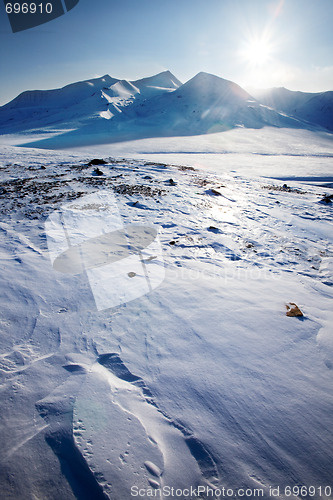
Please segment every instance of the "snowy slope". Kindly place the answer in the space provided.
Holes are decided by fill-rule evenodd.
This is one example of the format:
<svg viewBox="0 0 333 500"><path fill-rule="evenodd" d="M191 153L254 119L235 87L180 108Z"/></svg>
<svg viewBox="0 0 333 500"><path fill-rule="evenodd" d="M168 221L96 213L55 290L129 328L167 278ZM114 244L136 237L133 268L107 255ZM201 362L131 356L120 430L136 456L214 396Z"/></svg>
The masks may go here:
<svg viewBox="0 0 333 500"><path fill-rule="evenodd" d="M52 125L55 127L61 125L66 128L74 120L79 123L87 119L88 114L98 113L98 111L103 109L103 103L101 97L102 89L113 85L117 80L106 75L104 77L96 79L72 84L59 89L44 91L28 91L21 94L11 102L0 108L1 131L6 133L32 129Z"/></svg>
<svg viewBox="0 0 333 500"><path fill-rule="evenodd" d="M24 136L22 142L34 147L51 148L61 148L74 147L92 144L104 144L153 137L187 136L225 131L235 128L250 128L259 129L265 126L317 130L322 126L329 127L332 111L329 93L319 94L314 96L300 93L291 93L285 89L263 95L264 104L253 97L235 83L207 73L200 73L183 85L168 70L157 75L135 81L117 80L106 75L101 78L70 85L58 90L25 92L0 109L0 131L4 134L21 132ZM38 139L40 135L44 136L43 140Z"/></svg>
<svg viewBox="0 0 333 500"><path fill-rule="evenodd" d="M207 73L202 72L184 84L172 94L160 96L154 100L154 107L148 103L141 111L141 115L146 118L150 118L155 123L162 123L166 129L175 130L177 134L189 135L227 130L234 127L260 128L266 125L277 126L302 127L303 125L290 118L279 114L262 105L235 83Z"/></svg>
<svg viewBox="0 0 333 500"><path fill-rule="evenodd" d="M291 91L282 87L283 88L275 88L264 90L252 90L253 94L263 103L275 109L296 117L321 126L333 132L333 91L317 93L310 93Z"/></svg>
<svg viewBox="0 0 333 500"><path fill-rule="evenodd" d="M159 91L156 95L156 87L150 84L147 98L143 98L148 88L139 81L129 85L119 81L108 90L103 91L103 95L109 102L108 110L100 114L105 120L91 121L73 130L40 141L24 142L31 147L51 148L52 149L111 143L153 137L187 136L225 131L235 128L262 128L266 126L296 128L313 130L317 127L273 110L257 101L235 83L206 73L200 73L178 88L163 92L163 87L157 87ZM174 85L172 75L167 73L163 77L167 77L170 86Z"/></svg>
<svg viewBox="0 0 333 500"><path fill-rule="evenodd" d="M94 153L44 151L3 145L1 155L1 286L3 313L1 320L1 418L0 483L4 500L29 498L129 500L141 488L140 498L149 499L162 488L179 488L178 499L215 498L206 488L232 489L232 497L239 500L247 487L253 491L245 496L271 499L270 487L280 488L274 498L289 499L288 486L312 486L310 497L320 500L332 498L333 400L332 286L333 278L332 204L320 201L328 188L281 179L281 158L290 172L317 178L329 171L331 159L321 155L329 143L308 134L294 136L295 147L286 155L286 141L274 151L271 131L268 177L259 160L262 156L246 153L252 166L251 176L233 171L237 162L227 154L214 160L213 154L200 155L201 170L154 161L104 158L107 164L99 166L104 175L96 176L88 163ZM67 203L83 204L86 194L114 191L123 222L159 227L166 275L163 283L148 294L114 308L98 312L86 274L63 274L52 269L45 233L45 219ZM301 318L286 316L286 303L295 301L304 314ZM185 489L201 486L201 495L188 495ZM101 206L89 203L89 210L103 211ZM245 149L238 156L240 165L246 157ZM164 138L158 151L168 149ZM167 489L158 498L170 498ZM242 141L238 135L234 147Z"/></svg>
<svg viewBox="0 0 333 500"><path fill-rule="evenodd" d="M31 130L35 134L46 128L49 131L61 129L76 129L88 123L93 126L104 118L109 118L122 112L122 108L125 108L137 100L143 99L159 93L171 92L181 83L168 71L134 82L112 78L108 75L95 79L68 85L62 88L48 91L28 91L21 94L11 102L0 108L1 133L8 133Z"/></svg>
<svg viewBox="0 0 333 500"><path fill-rule="evenodd" d="M148 77L138 80L132 82L134 86L135 86L139 89L141 94L147 96L151 96L158 93L159 89L165 89L165 91L175 90L183 84L169 71L165 71L152 77Z"/></svg>
<svg viewBox="0 0 333 500"><path fill-rule="evenodd" d="M326 128L331 131L333 131L333 91L320 93L311 97L304 105L297 108L294 116L307 120L313 123L316 123Z"/></svg>

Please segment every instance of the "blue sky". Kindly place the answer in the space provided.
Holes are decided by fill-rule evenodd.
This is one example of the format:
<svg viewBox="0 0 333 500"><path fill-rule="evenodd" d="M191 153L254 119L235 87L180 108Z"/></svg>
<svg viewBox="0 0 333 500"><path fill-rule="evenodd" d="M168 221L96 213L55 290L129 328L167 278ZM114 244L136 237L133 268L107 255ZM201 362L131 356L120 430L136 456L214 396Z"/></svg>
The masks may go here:
<svg viewBox="0 0 333 500"><path fill-rule="evenodd" d="M108 0L80 0L79 4L67 14L44 25L21 32L12 33L4 8L1 2L0 33L1 48L0 57L0 103L4 104L24 90L56 88L72 82L102 75L107 73L114 77L133 80L169 69L182 81L186 81L200 71L206 71L234 81L247 88L254 87L284 86L291 89L314 92L333 89L333 36L332 32L333 0Z"/></svg>

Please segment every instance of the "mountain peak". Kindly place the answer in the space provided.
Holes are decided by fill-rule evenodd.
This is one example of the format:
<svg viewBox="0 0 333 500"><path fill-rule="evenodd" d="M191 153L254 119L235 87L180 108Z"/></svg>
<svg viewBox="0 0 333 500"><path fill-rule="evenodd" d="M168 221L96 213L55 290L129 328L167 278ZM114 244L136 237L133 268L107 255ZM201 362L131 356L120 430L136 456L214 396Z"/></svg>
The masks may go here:
<svg viewBox="0 0 333 500"><path fill-rule="evenodd" d="M210 95L223 96L229 99L246 100L252 97L245 90L235 83L212 74L204 72L199 72L199 73L183 85L182 88L187 88L187 89L199 94L206 93L208 92Z"/></svg>
<svg viewBox="0 0 333 500"><path fill-rule="evenodd" d="M224 80L223 78L213 74L206 72L202 71L198 73L191 79L207 79L205 80L212 79L217 79Z"/></svg>
<svg viewBox="0 0 333 500"><path fill-rule="evenodd" d="M168 70L162 72L155 75L134 81L130 82L138 87L157 87L169 89L176 89L183 84Z"/></svg>

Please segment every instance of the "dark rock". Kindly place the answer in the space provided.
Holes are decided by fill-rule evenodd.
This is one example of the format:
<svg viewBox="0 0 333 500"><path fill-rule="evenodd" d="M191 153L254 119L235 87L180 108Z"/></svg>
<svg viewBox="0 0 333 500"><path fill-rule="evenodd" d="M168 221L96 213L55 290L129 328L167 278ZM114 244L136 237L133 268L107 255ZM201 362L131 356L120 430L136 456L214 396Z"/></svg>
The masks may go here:
<svg viewBox="0 0 333 500"><path fill-rule="evenodd" d="M325 203L328 204L332 203L333 199L333 194L331 195L325 194L321 200L320 201L321 203Z"/></svg>
<svg viewBox="0 0 333 500"><path fill-rule="evenodd" d="M103 171L102 171L97 167L95 170L94 168L93 175L100 176L104 175Z"/></svg>
<svg viewBox="0 0 333 500"><path fill-rule="evenodd" d="M303 194L307 192L303 191L302 191L296 188L292 188L286 184L281 185L283 186L267 185L261 187L264 189L269 189L267 190L286 192L291 192L299 194Z"/></svg>
<svg viewBox="0 0 333 500"><path fill-rule="evenodd" d="M101 159L95 159L91 160L88 164L88 166L103 165L107 164L107 162L105 160Z"/></svg>
<svg viewBox="0 0 333 500"><path fill-rule="evenodd" d="M149 197L153 197L157 195L162 195L166 192L165 191L145 185L138 185L119 184L119 185L114 187L114 191L118 193L118 194L127 195L141 195Z"/></svg>
<svg viewBox="0 0 333 500"><path fill-rule="evenodd" d="M190 166L178 166L178 168L177 166L178 170L183 171L196 171L198 170Z"/></svg>
<svg viewBox="0 0 333 500"><path fill-rule="evenodd" d="M212 188L212 189L207 190L206 193L210 195L218 196L222 196L222 194L218 191Z"/></svg>

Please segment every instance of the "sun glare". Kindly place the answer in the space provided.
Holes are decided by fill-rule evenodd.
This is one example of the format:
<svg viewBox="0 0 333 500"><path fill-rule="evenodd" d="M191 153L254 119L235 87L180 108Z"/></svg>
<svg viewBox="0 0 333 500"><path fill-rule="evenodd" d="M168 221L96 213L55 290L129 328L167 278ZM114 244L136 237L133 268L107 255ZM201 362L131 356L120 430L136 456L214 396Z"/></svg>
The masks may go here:
<svg viewBox="0 0 333 500"><path fill-rule="evenodd" d="M243 85L250 87L262 87L268 84L271 84L272 76L272 72L276 73L276 41L273 42L273 36L271 31L267 29L260 33L250 33L243 38L238 54L239 56L239 62L241 62L244 74L243 79Z"/></svg>
<svg viewBox="0 0 333 500"><path fill-rule="evenodd" d="M253 66L261 66L266 63L269 59L271 54L271 50L269 45L266 41L262 40L254 40L249 43L247 47L244 49L243 54L244 58Z"/></svg>

